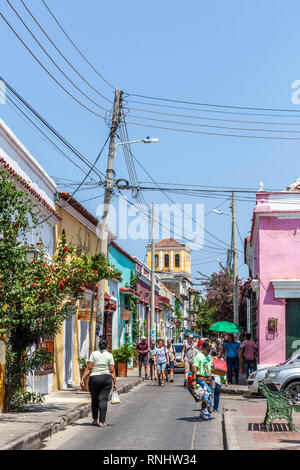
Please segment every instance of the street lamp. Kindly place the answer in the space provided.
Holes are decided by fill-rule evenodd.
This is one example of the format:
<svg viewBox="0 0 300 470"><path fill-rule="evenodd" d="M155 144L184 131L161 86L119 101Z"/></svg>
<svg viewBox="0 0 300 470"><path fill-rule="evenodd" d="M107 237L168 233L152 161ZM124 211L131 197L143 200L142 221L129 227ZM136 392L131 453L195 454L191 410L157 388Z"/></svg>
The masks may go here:
<svg viewBox="0 0 300 470"><path fill-rule="evenodd" d="M159 142L159 140L158 138L154 138L146 137L147 138L135 140L124 142L117 143L115 146L115 150L118 146L123 145L137 143L141 142L146 143L154 143Z"/></svg>

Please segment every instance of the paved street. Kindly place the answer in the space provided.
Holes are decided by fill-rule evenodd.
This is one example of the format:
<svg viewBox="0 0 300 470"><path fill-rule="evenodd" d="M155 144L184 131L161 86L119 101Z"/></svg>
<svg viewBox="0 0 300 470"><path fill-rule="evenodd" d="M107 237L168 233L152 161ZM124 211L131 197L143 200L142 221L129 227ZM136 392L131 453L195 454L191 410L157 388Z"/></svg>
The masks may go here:
<svg viewBox="0 0 300 470"><path fill-rule="evenodd" d="M121 396L121 405L109 405L106 428L99 428L91 426L91 415L78 421L64 431L58 433L44 442L40 448L44 449L83 450L131 449L160 450L168 449L173 450L185 450L204 449L219 450L223 449L221 413L213 413L214 419L209 422L200 422L199 417L199 404L195 403L187 390L183 388L183 374L176 374L174 384L166 383L164 388L156 385L151 381L146 381L127 394Z"/></svg>

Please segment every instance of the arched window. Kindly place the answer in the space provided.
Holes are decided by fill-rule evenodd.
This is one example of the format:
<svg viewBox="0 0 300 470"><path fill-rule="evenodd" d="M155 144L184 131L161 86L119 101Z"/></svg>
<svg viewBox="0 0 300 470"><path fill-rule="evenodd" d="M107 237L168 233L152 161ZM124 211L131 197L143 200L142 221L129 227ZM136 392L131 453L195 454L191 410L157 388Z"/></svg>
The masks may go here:
<svg viewBox="0 0 300 470"><path fill-rule="evenodd" d="M159 264L159 258L157 254L155 254L155 268L157 268Z"/></svg>
<svg viewBox="0 0 300 470"><path fill-rule="evenodd" d="M178 268L180 267L180 256L181 255L177 254L175 256L175 267Z"/></svg>
<svg viewBox="0 0 300 470"><path fill-rule="evenodd" d="M169 256L167 253L164 257L164 262L165 268L168 268L169 266Z"/></svg>

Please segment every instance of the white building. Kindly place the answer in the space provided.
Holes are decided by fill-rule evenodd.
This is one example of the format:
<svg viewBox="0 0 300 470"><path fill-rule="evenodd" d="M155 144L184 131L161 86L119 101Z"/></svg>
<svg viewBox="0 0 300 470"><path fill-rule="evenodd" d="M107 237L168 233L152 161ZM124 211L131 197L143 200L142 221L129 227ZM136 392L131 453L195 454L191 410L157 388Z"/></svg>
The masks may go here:
<svg viewBox="0 0 300 470"><path fill-rule="evenodd" d="M8 126L0 118L0 169L5 170L9 173L19 189L26 190L38 208L41 214L41 220L48 219L39 225L34 234L29 233L27 240L29 244L34 244L38 242L41 237L48 253L52 256L54 248L54 227L60 219L55 209L54 201L57 190L55 183L36 160L19 140ZM52 385L53 375L50 371L50 373L28 377L27 384L28 391L45 394L52 391Z"/></svg>

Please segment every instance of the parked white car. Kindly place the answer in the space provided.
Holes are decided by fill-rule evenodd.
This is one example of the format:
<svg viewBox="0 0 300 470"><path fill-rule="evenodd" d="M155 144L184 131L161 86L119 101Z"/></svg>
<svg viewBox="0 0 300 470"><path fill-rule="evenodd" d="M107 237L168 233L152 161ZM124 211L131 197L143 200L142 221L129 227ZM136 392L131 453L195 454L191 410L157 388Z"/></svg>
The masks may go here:
<svg viewBox="0 0 300 470"><path fill-rule="evenodd" d="M247 383L249 392L254 393L260 393L258 389L258 382L264 379L267 372L272 366L268 366L268 367L257 370L250 374L247 380ZM278 365L287 365L293 362L299 362L300 364L300 350L298 350L292 355L293 356L283 363Z"/></svg>

